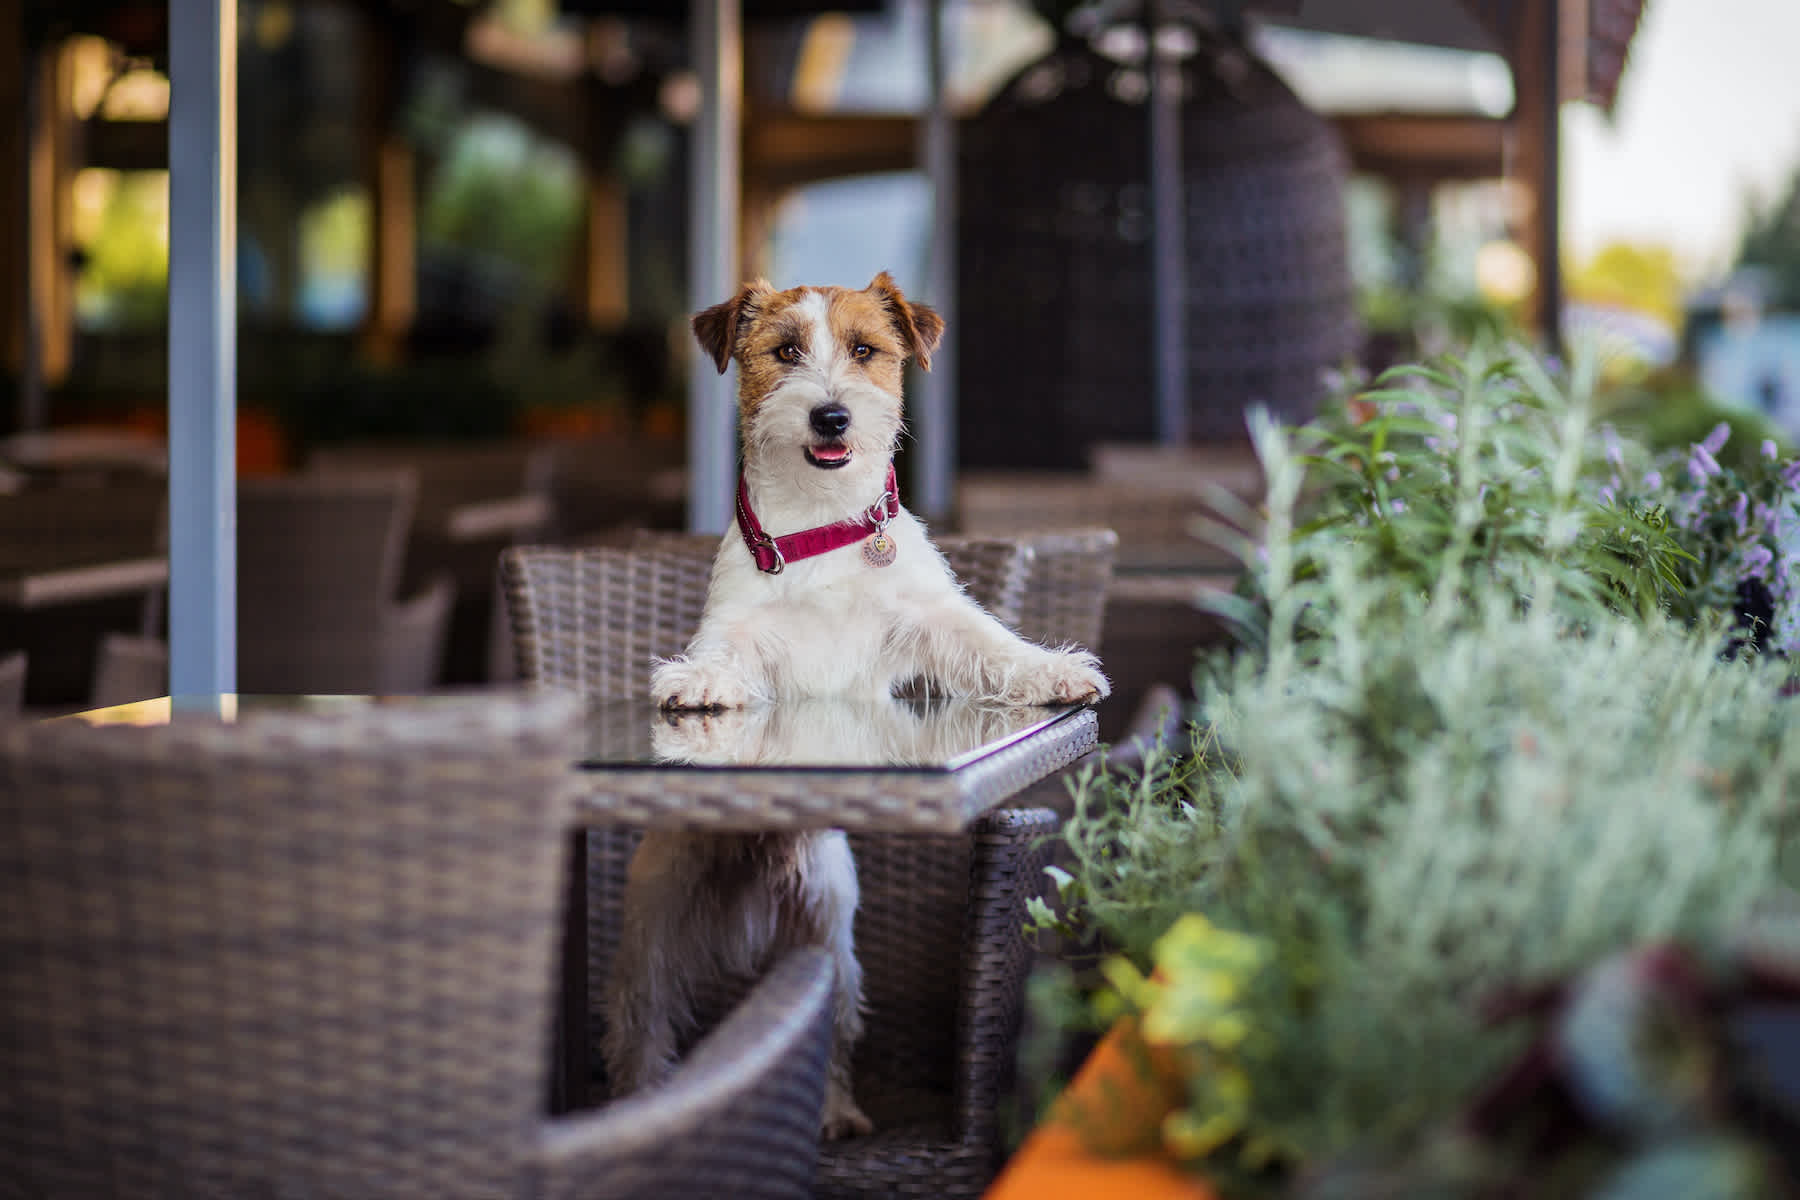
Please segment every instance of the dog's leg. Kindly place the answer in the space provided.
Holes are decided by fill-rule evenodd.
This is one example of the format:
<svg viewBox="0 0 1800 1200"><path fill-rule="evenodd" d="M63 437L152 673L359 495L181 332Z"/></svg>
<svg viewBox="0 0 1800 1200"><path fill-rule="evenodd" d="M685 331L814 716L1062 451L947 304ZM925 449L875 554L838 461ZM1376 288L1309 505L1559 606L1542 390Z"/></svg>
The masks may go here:
<svg viewBox="0 0 1800 1200"><path fill-rule="evenodd" d="M694 916L695 863L685 862L678 839L650 833L633 856L628 872L620 942L609 972L605 990L605 1027L602 1045L612 1095L621 1096L664 1080L676 1066L681 1037L691 1022L695 982L687 977L702 956L688 929Z"/></svg>
<svg viewBox="0 0 1800 1200"><path fill-rule="evenodd" d="M841 832L830 832L813 839L803 873L796 936L811 944L824 945L831 953L835 966L834 1025L825 1101L821 1119L821 1135L829 1139L872 1132L873 1124L853 1099L851 1057L864 1029L862 971L854 949L854 919L859 897L855 864L847 841Z"/></svg>
<svg viewBox="0 0 1800 1200"><path fill-rule="evenodd" d="M1083 703L1110 695L1110 686L1095 655L1076 648L1050 649L1022 639L960 591L947 587L943 595L915 611L897 635L896 653L916 663L919 670L952 694L978 697L1009 704L1056 705Z"/></svg>

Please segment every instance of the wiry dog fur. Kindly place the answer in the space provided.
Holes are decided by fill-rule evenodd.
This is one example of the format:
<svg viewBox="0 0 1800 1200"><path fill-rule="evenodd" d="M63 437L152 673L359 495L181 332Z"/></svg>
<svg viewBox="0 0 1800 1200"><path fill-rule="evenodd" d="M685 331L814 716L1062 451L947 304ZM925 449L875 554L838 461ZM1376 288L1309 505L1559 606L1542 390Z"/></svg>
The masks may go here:
<svg viewBox="0 0 1800 1200"><path fill-rule="evenodd" d="M903 686L923 679L934 692L1008 705L1070 704L1103 697L1110 688L1091 653L1042 647L1019 638L964 593L919 521L903 508L884 530L898 550L891 566L872 566L854 545L788 564L778 575L760 572L735 526L720 542L701 625L685 654L656 666L652 696L669 709L735 709L812 696L850 697L880 706ZM838 967L835 1035L822 1129L831 1138L872 1128L850 1093L850 1053L861 1032L861 974L851 936L858 891L854 865L841 832L785 835L649 835L630 866L623 939L610 982L606 1058L613 1085L622 1092L653 1082L669 1072L703 991L722 977L752 977L792 944L825 944ZM773 537L853 518L878 502L903 428L902 377L909 356L927 369L944 324L931 308L908 302L885 271L862 290L810 286L781 291L760 280L693 318L694 334L722 372L736 359L745 476L753 511ZM822 428L817 413L844 409L841 433Z"/></svg>

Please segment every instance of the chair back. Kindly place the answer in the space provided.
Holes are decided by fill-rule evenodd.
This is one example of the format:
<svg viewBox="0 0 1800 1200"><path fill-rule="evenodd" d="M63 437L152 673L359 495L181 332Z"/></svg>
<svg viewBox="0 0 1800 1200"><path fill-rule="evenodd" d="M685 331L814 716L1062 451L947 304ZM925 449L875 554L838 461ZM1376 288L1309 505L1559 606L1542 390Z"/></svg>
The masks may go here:
<svg viewBox="0 0 1800 1200"><path fill-rule="evenodd" d="M371 692L384 690L375 651L397 599L407 532L414 508L417 481L409 472L398 471L309 474L238 481L238 548L239 690L246 692Z"/></svg>
<svg viewBox="0 0 1800 1200"><path fill-rule="evenodd" d="M0 737L0 936L9 956L0 998L0 1178L29 1195L482 1197L520 1194L546 1102L555 953L569 792L559 786L579 745L580 706L567 696L491 696L381 704L354 703L244 716L235 724L184 715L167 727L90 727L78 721L15 725Z"/></svg>
<svg viewBox="0 0 1800 1200"><path fill-rule="evenodd" d="M28 657L26 651L17 651L0 656L0 721L6 721L17 717L22 707L25 677Z"/></svg>
<svg viewBox="0 0 1800 1200"><path fill-rule="evenodd" d="M648 545L630 549L526 547L509 549L501 555L501 580L512 625L515 654L521 680L576 691L590 698L647 697L654 659L682 653L699 627L711 571L711 558L683 545Z"/></svg>
<svg viewBox="0 0 1800 1200"><path fill-rule="evenodd" d="M46 486L0 496L0 567L53 567L161 554L166 548L167 483L153 479L119 480L98 486Z"/></svg>
<svg viewBox="0 0 1800 1200"><path fill-rule="evenodd" d="M1108 590L1112 580L1120 536L1108 528L1079 528L1020 535L1026 552L1019 629L1026 638L1050 646L1076 645L1097 652L1100 648Z"/></svg>
<svg viewBox="0 0 1800 1200"><path fill-rule="evenodd" d="M306 459L309 470L324 473L362 473L370 471L406 470L418 477L417 515L426 522L464 504L525 494L549 494L556 463L556 449L551 443L518 440L491 442L372 442L326 447L316 450Z"/></svg>
<svg viewBox="0 0 1800 1200"><path fill-rule="evenodd" d="M1228 553L1205 540L1200 530L1203 520L1219 518L1211 502L1193 492L1099 480L1083 474L1038 472L982 472L964 474L957 487L958 529L971 536L1017 536L1077 528L1112 528L1118 535L1116 566L1125 571L1194 571L1222 569L1235 564Z"/></svg>

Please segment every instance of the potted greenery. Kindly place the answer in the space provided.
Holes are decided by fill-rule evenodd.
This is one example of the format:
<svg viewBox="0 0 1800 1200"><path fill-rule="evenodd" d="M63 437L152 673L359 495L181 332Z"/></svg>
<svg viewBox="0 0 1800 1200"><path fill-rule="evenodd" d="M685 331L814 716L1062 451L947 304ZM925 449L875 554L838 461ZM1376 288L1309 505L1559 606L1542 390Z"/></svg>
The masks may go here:
<svg viewBox="0 0 1800 1200"><path fill-rule="evenodd" d="M1297 436L1260 424L1255 434L1270 486L1265 532L1246 552L1255 584L1232 610L1255 649L1201 673L1191 741L1151 753L1139 771L1094 771L1082 780L1064 836L1063 912L1036 917L1110 950L1094 976L1051 979L1062 1026L1114 1026L1108 1053L1137 1067L1140 1123L1122 1119L1118 1081L1064 1103L1060 1123L1170 1168L1189 1166L1229 1195L1642 1195L1664 1166L1731 1164L1741 1190L1666 1194L1763 1195L1783 1168L1749 1101L1782 1107L1728 1043L1726 1017L1765 993L1792 1004L1794 921L1767 908L1791 896L1800 754L1781 666L1760 655L1721 656L1722 615L1668 613L1693 562L1665 503L1602 495L1614 457L1585 400L1580 370L1560 385L1528 358L1479 358L1356 397L1339 416ZM1708 1104L1678 1105L1681 1070L1662 1080L1632 1057L1636 1041L1603 1036L1630 1023L1574 1019L1600 998L1631 1014L1639 961L1699 963L1674 1009L1705 1013L1690 1061L1708 1063ZM1540 1137L1552 1096L1579 1096L1581 1088L1544 1069L1544 1038L1562 1038L1554 1064L1580 1059L1650 1109L1681 1115L1628 1137L1596 1115L1565 1140ZM1495 1021L1494 1004L1524 995L1537 1020Z"/></svg>

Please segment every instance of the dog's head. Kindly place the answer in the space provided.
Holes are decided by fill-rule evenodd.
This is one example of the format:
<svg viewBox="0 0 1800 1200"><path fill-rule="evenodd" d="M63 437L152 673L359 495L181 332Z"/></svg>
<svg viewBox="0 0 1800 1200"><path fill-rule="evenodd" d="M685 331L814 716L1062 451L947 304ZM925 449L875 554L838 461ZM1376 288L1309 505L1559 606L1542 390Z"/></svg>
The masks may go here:
<svg viewBox="0 0 1800 1200"><path fill-rule="evenodd" d="M829 479L884 472L902 429L903 363L914 356L925 369L944 329L943 320L927 306L909 302L885 271L861 291L835 287L801 287L779 292L762 279L746 285L731 299L694 315L692 325L699 343L723 373L734 356L739 364L739 410L745 457L765 471L777 470L813 492Z"/></svg>

